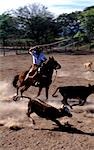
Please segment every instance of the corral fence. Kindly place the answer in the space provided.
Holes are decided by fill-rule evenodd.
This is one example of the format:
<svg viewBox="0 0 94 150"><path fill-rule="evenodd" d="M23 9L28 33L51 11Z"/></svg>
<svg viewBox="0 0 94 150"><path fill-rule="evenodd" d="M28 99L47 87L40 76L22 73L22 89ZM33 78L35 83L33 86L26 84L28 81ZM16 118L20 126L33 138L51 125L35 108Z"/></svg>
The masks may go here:
<svg viewBox="0 0 94 150"><path fill-rule="evenodd" d="M44 44L40 46L42 46L45 53L48 53L57 52L61 53L69 51L71 52L71 51L75 45L79 42L72 42L72 43L68 41L67 40L65 44L63 39L62 41L61 39L61 41L54 42L49 44ZM13 55L28 54L28 51L30 47L24 47L20 46L22 47L0 47L0 56Z"/></svg>
<svg viewBox="0 0 94 150"><path fill-rule="evenodd" d="M28 51L29 47L0 47L0 54L1 56L12 55L16 55L14 54L18 55L21 54L28 53Z"/></svg>

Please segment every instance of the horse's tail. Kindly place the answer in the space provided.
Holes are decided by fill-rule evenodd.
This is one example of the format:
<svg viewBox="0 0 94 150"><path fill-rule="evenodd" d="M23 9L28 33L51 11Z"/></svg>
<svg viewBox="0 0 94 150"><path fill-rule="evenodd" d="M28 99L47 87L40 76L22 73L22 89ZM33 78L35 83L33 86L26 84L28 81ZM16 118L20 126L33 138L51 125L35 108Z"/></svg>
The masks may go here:
<svg viewBox="0 0 94 150"><path fill-rule="evenodd" d="M12 83L15 88L17 88L17 82L19 78L19 75L16 75L14 78Z"/></svg>
<svg viewBox="0 0 94 150"><path fill-rule="evenodd" d="M53 97L57 97L59 95L55 95L57 91L58 91L60 87L58 87L52 95Z"/></svg>

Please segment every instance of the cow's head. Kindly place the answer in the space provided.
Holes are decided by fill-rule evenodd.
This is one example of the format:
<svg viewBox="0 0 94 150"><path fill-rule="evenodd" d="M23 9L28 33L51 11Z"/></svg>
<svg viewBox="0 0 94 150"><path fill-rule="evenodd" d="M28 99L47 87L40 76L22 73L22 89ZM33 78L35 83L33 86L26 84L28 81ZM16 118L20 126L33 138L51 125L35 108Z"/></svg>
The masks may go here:
<svg viewBox="0 0 94 150"><path fill-rule="evenodd" d="M94 93L94 85L88 84L89 90L90 88L91 93Z"/></svg>
<svg viewBox="0 0 94 150"><path fill-rule="evenodd" d="M68 107L64 106L62 107L64 108L60 108L62 115L63 116L73 117L72 116L72 115Z"/></svg>

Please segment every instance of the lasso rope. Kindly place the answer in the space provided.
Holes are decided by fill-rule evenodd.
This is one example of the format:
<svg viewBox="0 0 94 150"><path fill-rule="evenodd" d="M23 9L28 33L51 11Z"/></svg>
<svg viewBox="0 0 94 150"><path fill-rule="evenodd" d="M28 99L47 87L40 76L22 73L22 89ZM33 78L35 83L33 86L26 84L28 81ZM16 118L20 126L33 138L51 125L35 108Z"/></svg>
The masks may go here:
<svg viewBox="0 0 94 150"><path fill-rule="evenodd" d="M36 48L37 47L46 47L55 45L63 42L65 40L62 40L48 44L38 45L31 47L30 48L31 50Z"/></svg>

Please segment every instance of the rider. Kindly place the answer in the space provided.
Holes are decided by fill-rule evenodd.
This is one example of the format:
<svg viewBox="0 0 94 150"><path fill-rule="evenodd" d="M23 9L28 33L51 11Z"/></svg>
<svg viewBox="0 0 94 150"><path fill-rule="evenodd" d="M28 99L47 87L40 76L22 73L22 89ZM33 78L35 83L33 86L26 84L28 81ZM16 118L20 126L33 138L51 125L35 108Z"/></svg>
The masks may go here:
<svg viewBox="0 0 94 150"><path fill-rule="evenodd" d="M25 81L29 76L29 78L33 78L36 74L39 67L40 65L41 67L41 64L47 60L47 59L43 52L43 48L39 45L37 46L36 46L32 48L32 46L29 50L29 53L32 57L33 63L28 72L25 78Z"/></svg>

